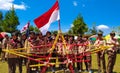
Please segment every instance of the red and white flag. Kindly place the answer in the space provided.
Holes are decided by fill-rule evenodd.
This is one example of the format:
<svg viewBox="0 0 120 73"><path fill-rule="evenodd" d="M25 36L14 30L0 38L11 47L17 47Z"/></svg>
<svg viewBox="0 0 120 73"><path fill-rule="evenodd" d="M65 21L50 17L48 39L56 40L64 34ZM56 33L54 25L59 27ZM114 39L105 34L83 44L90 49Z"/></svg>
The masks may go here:
<svg viewBox="0 0 120 73"><path fill-rule="evenodd" d="M22 28L21 33L25 32L29 27L30 23L30 22L29 22Z"/></svg>
<svg viewBox="0 0 120 73"><path fill-rule="evenodd" d="M54 5L46 12L42 15L35 19L34 22L38 28L39 28L43 35L45 35L48 30L49 27L51 23L60 19L59 12L59 5L57 0Z"/></svg>

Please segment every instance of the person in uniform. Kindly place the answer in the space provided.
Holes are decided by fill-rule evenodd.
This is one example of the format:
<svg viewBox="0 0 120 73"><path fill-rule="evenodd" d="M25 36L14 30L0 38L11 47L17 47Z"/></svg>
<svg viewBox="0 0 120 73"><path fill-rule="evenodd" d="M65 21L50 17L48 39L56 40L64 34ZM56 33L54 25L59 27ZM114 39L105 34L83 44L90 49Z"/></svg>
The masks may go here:
<svg viewBox="0 0 120 73"><path fill-rule="evenodd" d="M56 45L56 50L58 54L56 55L59 57L59 61L62 62L64 62L65 58L64 59L65 55L65 51L62 39L60 36L58 39L58 41ZM66 67L66 65L64 64L60 64L59 67L61 69L65 69Z"/></svg>
<svg viewBox="0 0 120 73"><path fill-rule="evenodd" d="M65 69L66 69L66 71L69 71L70 70L70 71L73 71L75 69L76 54L77 54L77 52L75 46L76 46L76 43L75 43L74 36L73 35L68 35L68 34L64 35L65 41L67 43L63 45L66 45L66 49L65 48L66 56L65 57L67 58L65 60L67 59L68 63L66 65L67 66ZM69 67L67 68L67 67ZM68 68L69 68L69 69Z"/></svg>
<svg viewBox="0 0 120 73"><path fill-rule="evenodd" d="M104 51L99 50L101 51L97 52L97 57L98 71L100 73L102 71L104 72L102 73L106 73L106 69L105 56L105 51L103 50ZM102 32L98 32L98 36L96 41L95 41L94 45L97 49L99 49L97 48L102 49L101 47L104 46L106 46L106 42L103 38L102 35L103 37L103 33ZM101 71L101 61L102 63L102 67L103 69Z"/></svg>
<svg viewBox="0 0 120 73"><path fill-rule="evenodd" d="M51 32L47 31L46 35L47 41L47 43L51 43L53 39L52 40Z"/></svg>
<svg viewBox="0 0 120 73"><path fill-rule="evenodd" d="M39 33L39 42L41 43L38 43L42 46L44 46L40 48L40 55L42 56L49 57L47 56L51 57L49 53L49 51L51 47L53 39L52 40L51 32L47 31L46 35L43 36L42 33ZM46 58L41 61L44 61L44 63L47 62L51 61L50 62L55 60L51 59L53 60L49 60L49 58ZM43 72L42 71L47 69L46 66L41 66L41 71L39 72ZM55 70L54 66L49 68L52 69L53 73ZM52 55L53 57L53 52Z"/></svg>
<svg viewBox="0 0 120 73"><path fill-rule="evenodd" d="M86 63L85 61L86 71L89 71L89 73L92 73L91 66L92 65L91 62L91 55L89 51L91 50L91 44L89 38L89 36L88 35L84 35L84 49L85 55L83 59L87 61Z"/></svg>
<svg viewBox="0 0 120 73"><path fill-rule="evenodd" d="M82 63L83 57L83 51L84 53L83 49L84 51L83 47L84 39L83 41L83 36L80 34L77 39L78 51L78 52L77 56L78 54L77 59L78 60L77 65L78 71L81 72L83 71L83 67Z"/></svg>
<svg viewBox="0 0 120 73"><path fill-rule="evenodd" d="M65 33L64 38L66 42L67 44L68 42L69 36L70 35L66 34Z"/></svg>
<svg viewBox="0 0 120 73"><path fill-rule="evenodd" d="M23 33L21 37L22 48L24 48L26 39L27 39L27 37L25 33ZM22 57L21 60L24 65L26 65L27 61L27 59ZM25 49L24 51L23 49L22 52L26 53Z"/></svg>
<svg viewBox="0 0 120 73"><path fill-rule="evenodd" d="M6 53L7 61L8 65L9 73L15 73L16 69L16 65L20 66L19 67L19 73L22 73L22 65L20 59L21 58L15 55L10 53ZM11 38L7 45L9 47L6 49L10 50L12 50L16 49L21 48L22 44L21 43L18 39L18 37L17 33L13 32L15 33L12 33L12 40Z"/></svg>
<svg viewBox="0 0 120 73"><path fill-rule="evenodd" d="M9 40L9 36L6 34L2 42L2 49L6 49L7 47L8 42ZM2 61L5 61L5 53L6 52L2 51L1 58Z"/></svg>
<svg viewBox="0 0 120 73"><path fill-rule="evenodd" d="M0 58L2 57L2 42L3 38L0 38ZM0 61L2 61L2 60L1 58Z"/></svg>
<svg viewBox="0 0 120 73"><path fill-rule="evenodd" d="M113 71L116 59L116 54L117 46L119 45L118 41L115 37L115 32L113 30L110 34L110 38L111 39L107 40L107 45L109 46L113 46L107 50L108 58L107 71L107 73L113 73Z"/></svg>
<svg viewBox="0 0 120 73"><path fill-rule="evenodd" d="M53 37L50 31L47 31L46 36L46 41L47 39L46 44L47 47L46 47L49 51L51 49L55 40L56 35L56 33ZM57 56L57 53L55 48L52 49L54 49L51 53L52 55L50 56L55 57ZM54 73L56 69L55 65L51 67L52 72ZM55 64L56 60L57 59L51 59L50 62L54 62ZM50 55L49 53L48 55Z"/></svg>
<svg viewBox="0 0 120 73"><path fill-rule="evenodd" d="M76 47L75 39L74 41L74 36L70 35L68 41L67 46L67 50L70 57L72 61L75 61L77 53L76 49L75 45ZM71 63L73 64L73 68L75 69L75 62ZM74 58L73 59L73 57L74 57Z"/></svg>
<svg viewBox="0 0 120 73"><path fill-rule="evenodd" d="M36 54L38 52L36 50L38 49L34 48L34 46L38 46L38 42L39 43L36 39L36 37L35 32L31 31L30 33L30 37L25 41L25 47L28 54L30 54L32 55L28 57L30 57L35 59L37 57L33 55L32 54ZM38 62L28 59L27 61L27 65L26 66L27 72L25 73L33 73L37 71L38 71L38 67L32 67L31 69L30 65L38 64Z"/></svg>

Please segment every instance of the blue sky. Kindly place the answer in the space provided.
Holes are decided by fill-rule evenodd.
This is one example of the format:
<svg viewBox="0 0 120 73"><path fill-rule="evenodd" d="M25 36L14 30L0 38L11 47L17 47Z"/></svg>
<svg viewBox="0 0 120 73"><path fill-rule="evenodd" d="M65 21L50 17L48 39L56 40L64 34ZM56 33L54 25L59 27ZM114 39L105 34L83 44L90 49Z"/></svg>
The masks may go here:
<svg viewBox="0 0 120 73"><path fill-rule="evenodd" d="M68 31L68 30L72 25L72 23L76 17L80 14L83 16L85 22L88 26L90 29L94 23L95 23L97 27L95 28L103 30L105 35L106 34L109 33L113 28L114 27L120 26L120 0L59 0L60 8L60 18L62 31L64 32ZM41 15L45 12L54 4L56 0L0 0L0 12L1 10L4 14L10 8L13 3L16 10L16 12L19 18L20 24L18 27L18 29L20 29L30 20L31 25L35 25L33 21L36 18ZM52 23L49 29L50 30L58 30L58 24L59 23L55 22L53 23Z"/></svg>

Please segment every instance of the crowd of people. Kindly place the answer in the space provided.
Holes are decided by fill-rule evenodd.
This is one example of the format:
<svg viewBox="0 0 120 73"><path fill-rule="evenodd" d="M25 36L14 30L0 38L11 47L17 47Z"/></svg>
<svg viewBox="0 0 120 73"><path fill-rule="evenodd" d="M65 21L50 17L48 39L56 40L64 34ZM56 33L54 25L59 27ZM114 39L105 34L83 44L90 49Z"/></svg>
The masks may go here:
<svg viewBox="0 0 120 73"><path fill-rule="evenodd" d="M47 56L51 55L49 53L53 54L50 56L54 57L58 57L61 63L59 66L60 69L64 69L64 70L68 69L66 65L67 64L63 64L64 61L68 59L67 56L68 55L70 56L69 59L72 63L73 69L75 69L76 68L75 63L77 64L77 68L79 72L83 72L84 71L83 66L83 62L85 63L85 67L86 67L85 71L87 71L90 73L92 73L92 57L90 51L95 48L100 49L101 49L101 46L112 46L105 50L96 51L97 57L98 73L113 73L114 66L116 59L116 51L119 44L118 40L115 37L115 32L111 32L110 34L110 38L109 40L105 40L103 37L103 33L99 32L98 31L98 36L95 42L91 42L88 35L83 35L79 34L76 39L73 35L64 35L64 41L63 38L59 36L54 48L52 52L50 50L52 46L55 42L57 34L50 34L52 33L48 31L46 34L47 35L42 35L42 33L36 33L32 31L31 31L28 36L24 33L20 35L19 37L17 32L12 33L12 37L10 37L7 35L5 35L5 37L1 39L0 40L1 62L2 60L2 62L6 61L8 64L9 73L16 73L16 66L20 67L19 68L19 73L22 73L22 66L23 64L26 65L26 73L34 73L39 72L39 69L41 73L44 68L45 68L44 66L38 67L30 67L30 65L38 64L39 62L26 58L13 54L3 51L6 50L14 50L18 49L17 51L15 52L23 53L27 56L31 58L37 59L40 56ZM108 64L106 64L105 55L106 53L108 56ZM55 71L55 66L52 67L52 71ZM49 61L55 62L55 60L51 60ZM20 48L25 48L21 50L19 50L19 49ZM41 60L46 62L46 60L45 59Z"/></svg>

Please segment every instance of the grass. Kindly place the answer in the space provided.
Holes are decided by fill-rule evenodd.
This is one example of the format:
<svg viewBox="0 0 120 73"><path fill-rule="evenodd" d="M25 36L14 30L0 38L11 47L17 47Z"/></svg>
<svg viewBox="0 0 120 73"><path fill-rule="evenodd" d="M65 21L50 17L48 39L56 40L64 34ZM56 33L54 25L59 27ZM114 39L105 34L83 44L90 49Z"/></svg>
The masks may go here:
<svg viewBox="0 0 120 73"><path fill-rule="evenodd" d="M114 73L120 73L120 54L117 54L116 63L114 67ZM8 69L7 64L6 62L2 63L4 62L0 62L0 73L8 73ZM97 60L96 62L97 58L96 60L96 54L93 54L92 57L92 68L94 71L94 73L97 73ZM23 68L23 73L26 73L26 69L24 65ZM107 63L107 54L106 56L106 65ZM60 72L55 72L58 73L64 73L62 71ZM16 73L20 73L18 71L18 67ZM85 67L84 66L84 68L85 68ZM49 71L49 73L50 73L50 72Z"/></svg>

